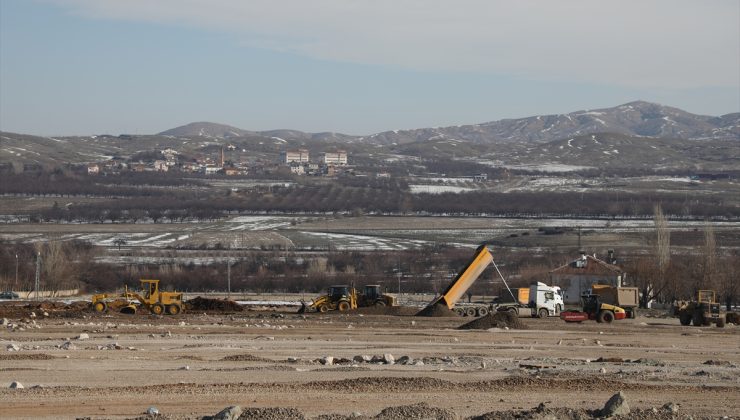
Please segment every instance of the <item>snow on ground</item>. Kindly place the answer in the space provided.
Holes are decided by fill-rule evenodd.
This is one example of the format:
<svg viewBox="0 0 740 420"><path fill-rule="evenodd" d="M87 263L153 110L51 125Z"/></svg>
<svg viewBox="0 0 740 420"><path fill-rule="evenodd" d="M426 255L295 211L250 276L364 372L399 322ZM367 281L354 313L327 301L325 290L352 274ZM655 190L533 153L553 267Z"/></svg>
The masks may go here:
<svg viewBox="0 0 740 420"><path fill-rule="evenodd" d="M437 194L446 193L448 192L457 193L476 190L473 188L463 187L444 185L409 185L410 190L412 194L418 194L422 193Z"/></svg>
<svg viewBox="0 0 740 420"><path fill-rule="evenodd" d="M431 242L420 240L416 240L392 238L384 238L369 236L345 234L339 234L316 232L302 232L307 235L315 237L320 241L325 241L333 247L344 250L397 250L416 249L431 244Z"/></svg>
<svg viewBox="0 0 740 420"><path fill-rule="evenodd" d="M225 221L231 224L239 224L236 226L231 226L227 228L230 231L248 230L253 231L277 229L278 228L290 226L293 221L301 221L307 218L285 217L261 216L238 216Z"/></svg>

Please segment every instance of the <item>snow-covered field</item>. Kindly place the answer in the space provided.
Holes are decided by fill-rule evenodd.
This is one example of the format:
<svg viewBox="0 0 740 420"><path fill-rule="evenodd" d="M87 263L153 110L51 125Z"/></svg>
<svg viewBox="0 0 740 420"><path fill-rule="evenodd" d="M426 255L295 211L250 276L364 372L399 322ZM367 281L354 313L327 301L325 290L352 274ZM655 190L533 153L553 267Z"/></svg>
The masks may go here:
<svg viewBox="0 0 740 420"><path fill-rule="evenodd" d="M474 191L474 188L464 187L449 185L409 185L411 193L416 194L422 193L435 194L447 193L448 192L457 193L469 191Z"/></svg>

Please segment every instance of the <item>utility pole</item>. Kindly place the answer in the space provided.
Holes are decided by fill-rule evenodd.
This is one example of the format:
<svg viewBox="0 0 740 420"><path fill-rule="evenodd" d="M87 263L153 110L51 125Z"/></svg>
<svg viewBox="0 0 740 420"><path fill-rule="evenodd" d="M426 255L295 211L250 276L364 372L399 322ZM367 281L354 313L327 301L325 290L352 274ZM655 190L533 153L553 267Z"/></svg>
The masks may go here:
<svg viewBox="0 0 740 420"><path fill-rule="evenodd" d="M228 297L230 300L231 290L231 261L229 258L227 261L227 285Z"/></svg>
<svg viewBox="0 0 740 420"><path fill-rule="evenodd" d="M34 287L36 300L40 299L39 298L40 280L41 258L41 254L40 250L37 254L36 268L35 279L35 285Z"/></svg>
<svg viewBox="0 0 740 420"><path fill-rule="evenodd" d="M400 264L400 257L399 255L398 262L397 270L398 282L398 291L399 297L401 294L401 278L402 276Z"/></svg>

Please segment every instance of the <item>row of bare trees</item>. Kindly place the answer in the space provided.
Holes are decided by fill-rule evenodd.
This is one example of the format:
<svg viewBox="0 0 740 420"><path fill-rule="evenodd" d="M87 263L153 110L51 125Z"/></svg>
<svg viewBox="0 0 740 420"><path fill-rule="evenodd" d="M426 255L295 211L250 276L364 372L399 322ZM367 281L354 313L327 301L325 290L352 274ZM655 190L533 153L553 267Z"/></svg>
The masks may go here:
<svg viewBox="0 0 740 420"><path fill-rule="evenodd" d="M717 247L715 231L711 224L706 223L703 229L703 245L691 251L682 253L678 259L671 249L669 224L660 205L655 205L654 212L655 233L652 254L636 257L629 259L625 268L629 273L629 282L640 288L641 306L645 307L648 301L655 300L666 302L672 302L679 299L688 300L694 298L699 290L714 290L717 294L718 300L726 305L728 310L737 303L740 292L740 283L738 279L740 272L740 256L737 251L721 252Z"/></svg>

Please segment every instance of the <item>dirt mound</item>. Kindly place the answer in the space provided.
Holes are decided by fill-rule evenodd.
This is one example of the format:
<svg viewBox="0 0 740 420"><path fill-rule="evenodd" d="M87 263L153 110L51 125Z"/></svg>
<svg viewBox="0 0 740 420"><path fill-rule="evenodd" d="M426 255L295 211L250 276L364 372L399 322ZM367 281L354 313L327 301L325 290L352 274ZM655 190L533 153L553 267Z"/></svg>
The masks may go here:
<svg viewBox="0 0 740 420"><path fill-rule="evenodd" d="M232 355L223 357L220 361L237 361L258 362L275 362L272 360L255 356L248 354L241 354L239 355Z"/></svg>
<svg viewBox="0 0 740 420"><path fill-rule="evenodd" d="M406 316L412 316L418 313L418 308L414 307L404 306L371 306L373 307L358 308L355 312L359 314L376 315Z"/></svg>
<svg viewBox="0 0 740 420"><path fill-rule="evenodd" d="M389 407L383 410L376 416L373 418L380 420L411 419L417 419L454 420L458 418L453 412L444 409L432 407L423 402L417 404L393 407Z"/></svg>
<svg viewBox="0 0 740 420"><path fill-rule="evenodd" d="M241 420L253 420L257 419L268 420L304 420L305 416L298 410L294 408L245 408L238 419Z"/></svg>
<svg viewBox="0 0 740 420"><path fill-rule="evenodd" d="M460 326L458 329L482 329L484 330L494 328L526 329L526 326L523 324L515 313L508 311L502 311L500 312L495 312L479 318Z"/></svg>
<svg viewBox="0 0 740 420"><path fill-rule="evenodd" d="M414 316L435 317L457 317L458 315L453 311L449 309L446 305L442 304L435 304L425 307Z"/></svg>
<svg viewBox="0 0 740 420"><path fill-rule="evenodd" d="M207 311L244 311L243 307L234 301L225 299L211 299L198 296L195 298L185 302L186 309L190 310Z"/></svg>
<svg viewBox="0 0 740 420"><path fill-rule="evenodd" d="M52 356L47 354L39 353L31 353L29 354L22 353L18 354L0 354L0 360L11 360L15 361L20 360L49 360L56 358Z"/></svg>

